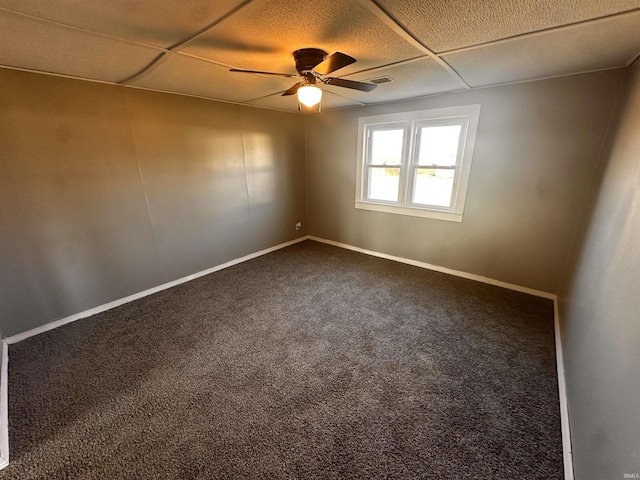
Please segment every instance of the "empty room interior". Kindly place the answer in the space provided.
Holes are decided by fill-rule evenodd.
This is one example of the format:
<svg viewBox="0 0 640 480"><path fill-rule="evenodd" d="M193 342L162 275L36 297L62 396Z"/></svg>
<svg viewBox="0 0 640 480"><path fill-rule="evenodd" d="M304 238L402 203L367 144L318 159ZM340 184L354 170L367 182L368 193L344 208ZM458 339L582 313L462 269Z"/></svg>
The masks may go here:
<svg viewBox="0 0 640 480"><path fill-rule="evenodd" d="M377 479L542 479L613 480L640 477L640 59L640 0L328 0L44 1L0 0L0 397L0 479Z"/></svg>

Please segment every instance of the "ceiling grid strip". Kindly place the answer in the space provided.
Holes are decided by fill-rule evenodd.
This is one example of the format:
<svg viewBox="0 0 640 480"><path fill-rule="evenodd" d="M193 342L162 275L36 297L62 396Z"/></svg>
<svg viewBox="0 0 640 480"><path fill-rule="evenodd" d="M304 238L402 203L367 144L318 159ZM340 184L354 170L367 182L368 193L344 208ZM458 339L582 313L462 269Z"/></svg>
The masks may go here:
<svg viewBox="0 0 640 480"><path fill-rule="evenodd" d="M368 72L372 73L391 67L404 65L423 60L431 59L457 80L467 89L523 83L539 80L632 66L640 56L640 52L636 52L624 65L596 69L511 82L497 83L480 87L472 87L443 57L450 55L509 43L528 38L534 38L551 32L572 31L582 26L595 24L611 19L617 19L640 13L640 8L632 8L621 12L548 28L541 29L468 46L439 52L433 51L414 35L406 26L379 4L378 0L357 0L402 39L425 55L419 56L365 69L345 75L347 77ZM245 0L218 18L210 24L169 47L164 47L92 30L48 19L32 14L19 12L5 7L0 7L0 11L56 26L149 49L158 52L158 56L141 70L124 80L115 82L98 80L23 68L1 65L6 68L40 73L69 78L80 79L109 84L117 84L139 88L128 83L147 75L169 58L169 54L186 56L226 68L234 67L183 51L183 48L250 4L254 6L267 2L269 0ZM334 95L362 105L364 103L349 97L329 92ZM241 102L242 104L282 93L279 92ZM166 92L208 99L212 98L173 92ZM155 90L150 88L141 88L147 90Z"/></svg>
<svg viewBox="0 0 640 480"><path fill-rule="evenodd" d="M461 77L459 73L446 62L414 36L405 26L378 4L376 0L358 0L361 4L367 8L379 18L383 22L406 41L435 61L442 67L452 76L464 84L466 89L473 88Z"/></svg>
<svg viewBox="0 0 640 480"><path fill-rule="evenodd" d="M631 67L640 57L640 52L639 52L633 56L627 63L625 66L627 68Z"/></svg>
<svg viewBox="0 0 640 480"><path fill-rule="evenodd" d="M423 60L431 59L430 55L421 55L423 56L415 57L404 60L370 68L357 71L344 75L344 77L347 77L364 73L374 73L378 71L387 69L391 67L401 66L416 62Z"/></svg>
<svg viewBox="0 0 640 480"><path fill-rule="evenodd" d="M254 3L265 0L246 0L235 7L224 15L218 18L213 22L197 32L167 48L166 51L153 61L135 74L117 83L124 85L142 78L152 71L164 62L168 54L173 52L185 54L179 50L201 36L248 5ZM190 55L195 58L206 61L210 63L221 65L210 60Z"/></svg>
<svg viewBox="0 0 640 480"><path fill-rule="evenodd" d="M177 51L191 42L195 40L203 35L222 22L230 17L250 4L256 4L264 0L246 0L235 7L222 16L217 19L213 22L194 34L181 41L174 44L167 50L172 51Z"/></svg>
<svg viewBox="0 0 640 480"><path fill-rule="evenodd" d="M437 56L440 57L474 50L489 47L506 44L526 38L531 38L547 34L553 32L561 32L569 30L573 30L581 26L594 24L606 20L616 18L621 18L628 15L640 12L640 7L622 12L572 23L533 31L481 43L470 45L466 47L457 48L436 53Z"/></svg>
<svg viewBox="0 0 640 480"><path fill-rule="evenodd" d="M113 40L147 48L160 51L158 52L166 53L169 49L162 47L142 42L139 42L121 37L79 27L71 25L29 14L9 9L4 7L0 7L0 11L8 12L8 13L27 18L40 22L58 26L64 28L79 31L93 36L97 36Z"/></svg>

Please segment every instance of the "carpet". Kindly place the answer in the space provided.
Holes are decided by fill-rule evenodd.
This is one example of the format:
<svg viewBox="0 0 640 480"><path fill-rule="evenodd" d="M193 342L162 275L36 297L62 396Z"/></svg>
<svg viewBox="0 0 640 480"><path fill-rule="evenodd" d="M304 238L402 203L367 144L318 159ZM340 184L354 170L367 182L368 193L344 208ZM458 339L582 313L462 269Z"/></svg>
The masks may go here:
<svg viewBox="0 0 640 480"><path fill-rule="evenodd" d="M563 479L562 450L555 356L552 301L311 241L305 241L40 335L10 346L9 379L10 464L0 475L4 479L436 479Z"/></svg>

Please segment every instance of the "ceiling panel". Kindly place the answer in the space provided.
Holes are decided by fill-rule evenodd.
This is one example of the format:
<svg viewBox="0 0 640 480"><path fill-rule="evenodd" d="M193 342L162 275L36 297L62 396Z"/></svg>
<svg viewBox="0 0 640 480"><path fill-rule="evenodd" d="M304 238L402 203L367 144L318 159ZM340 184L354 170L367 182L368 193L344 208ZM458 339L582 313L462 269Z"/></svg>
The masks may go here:
<svg viewBox="0 0 640 480"><path fill-rule="evenodd" d="M243 0L185 0L181 1L167 0L142 1L138 0L62 0L46 1L0 0L0 7L71 25L136 41L164 47L168 47L191 36L243 2Z"/></svg>
<svg viewBox="0 0 640 480"><path fill-rule="evenodd" d="M349 80L367 81L384 76L392 77L393 82L380 84L371 92L362 92L328 85L321 87L364 103L373 103L404 99L463 89L466 87L464 83L451 75L435 61L430 58L426 58L412 62L348 76Z"/></svg>
<svg viewBox="0 0 640 480"><path fill-rule="evenodd" d="M528 36L443 56L444 60L450 64L471 86L481 86L542 78L601 69L626 65L640 50L640 11L589 23Z"/></svg>
<svg viewBox="0 0 640 480"><path fill-rule="evenodd" d="M546 29L640 8L640 0L495 0L489 1L467 0L450 1L432 0L377 0L379 4L396 18L429 48L436 52L441 52L496 40L539 30Z"/></svg>
<svg viewBox="0 0 640 480"><path fill-rule="evenodd" d="M294 112L298 112L298 104L296 96L292 96L282 97L280 93L248 102L249 105L265 107L286 111ZM324 91L321 103L323 111L332 109L362 105L361 103L333 94L322 87ZM317 112L317 108L308 109L304 107L303 113L313 113Z"/></svg>
<svg viewBox="0 0 640 480"><path fill-rule="evenodd" d="M215 27L209 32L186 46L185 50L189 53L239 68L296 73L292 53L299 48L320 48L329 53L340 51L356 58L358 62L339 71L344 74L418 56L423 54L398 36L357 0L340 1L330 0L303 0L285 3L281 0L260 0L249 5Z"/></svg>
<svg viewBox="0 0 640 480"><path fill-rule="evenodd" d="M183 93L211 98L236 102L241 102L279 91L283 91L293 84L295 80L276 77L263 77L255 75L229 72L227 68L199 59L176 53L177 54L167 54L165 59L156 67L141 78L129 83L133 85L163 91Z"/></svg>
<svg viewBox="0 0 640 480"><path fill-rule="evenodd" d="M10 66L104 81L118 82L139 71L159 55L158 50L92 34L0 10L0 30L3 34L0 49L0 65Z"/></svg>
<svg viewBox="0 0 640 480"><path fill-rule="evenodd" d="M386 75L396 80L368 93L323 85L326 95L322 106L326 110L365 103L394 101L463 89L465 85L397 34L366 6L375 0L300 0L292 3L279 0L155 0L151 2L143 0L0 0L0 65L119 83L144 69L168 47L182 41L233 11L206 33L181 47L184 53L172 52L132 85L296 112L296 99L272 95L293 85L294 79L229 73L228 67L295 73L292 51L301 48L321 48L330 53L341 50L359 60L333 74L355 80L367 80ZM376 0L428 46L439 53L472 86L499 84L623 66L640 51L640 0L486 0ZM478 47L460 48L490 41ZM579 21L566 28L560 25Z"/></svg>

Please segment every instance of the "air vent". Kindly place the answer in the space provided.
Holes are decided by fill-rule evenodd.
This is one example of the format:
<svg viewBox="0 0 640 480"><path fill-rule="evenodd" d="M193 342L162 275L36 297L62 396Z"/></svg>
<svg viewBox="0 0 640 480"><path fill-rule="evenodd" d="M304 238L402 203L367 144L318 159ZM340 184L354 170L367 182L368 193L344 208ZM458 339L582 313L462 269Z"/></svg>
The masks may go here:
<svg viewBox="0 0 640 480"><path fill-rule="evenodd" d="M379 84L387 83L395 81L390 77L386 76L382 76L374 79L369 80L370 83Z"/></svg>

